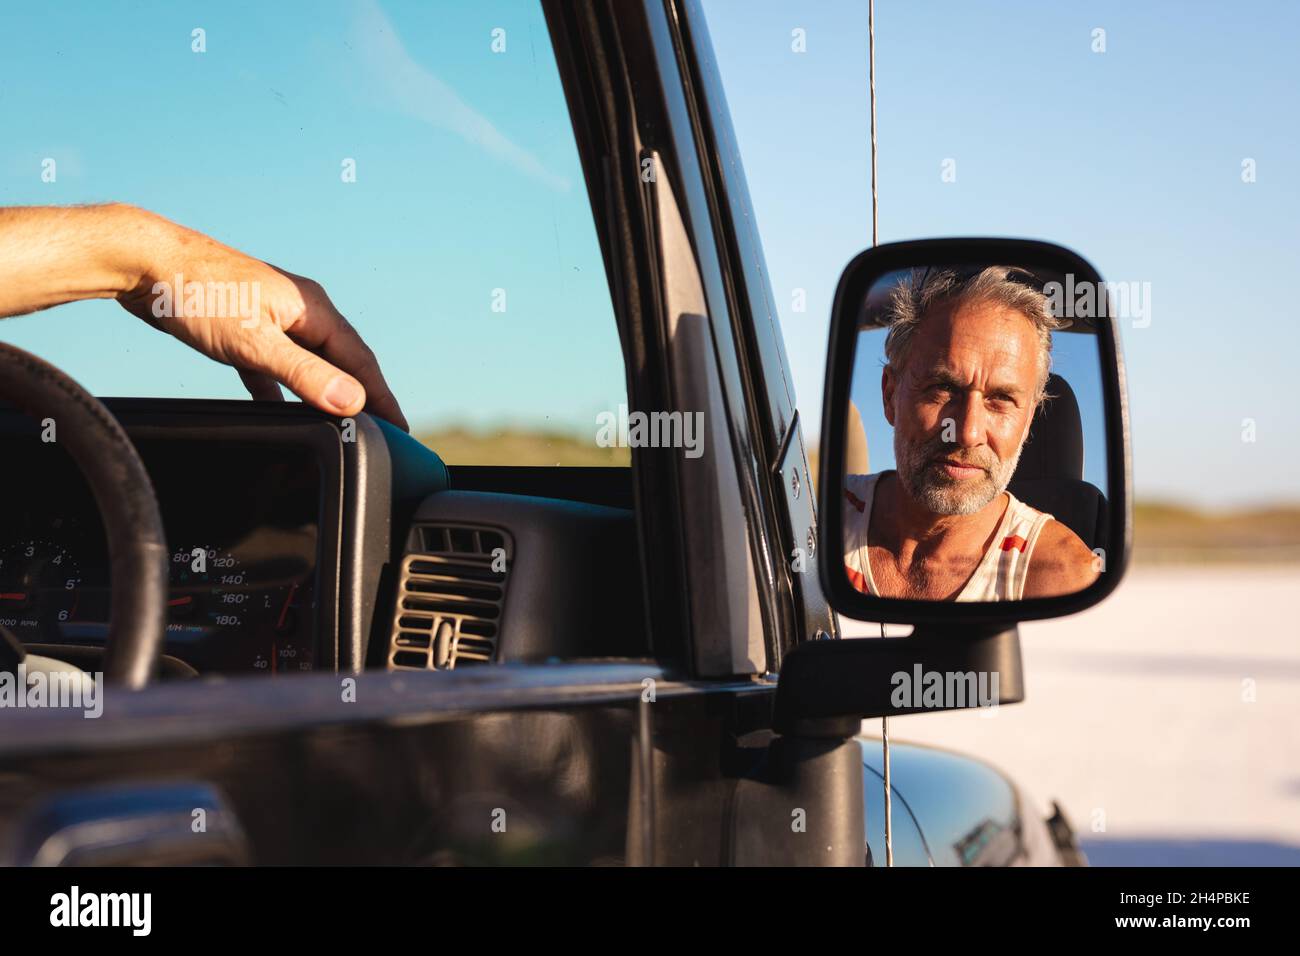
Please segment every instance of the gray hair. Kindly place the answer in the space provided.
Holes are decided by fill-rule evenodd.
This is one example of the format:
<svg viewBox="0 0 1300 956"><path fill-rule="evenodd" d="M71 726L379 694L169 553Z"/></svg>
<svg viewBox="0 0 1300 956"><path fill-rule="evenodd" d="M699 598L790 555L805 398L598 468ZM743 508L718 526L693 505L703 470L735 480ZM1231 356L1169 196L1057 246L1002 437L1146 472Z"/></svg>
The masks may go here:
<svg viewBox="0 0 1300 956"><path fill-rule="evenodd" d="M1051 333L1064 325L1053 314L1047 297L1034 277L1023 269L1004 266L989 266L975 273L963 274L953 270L913 270L908 279L898 284L891 294L889 304L884 311L884 319L889 328L884 348L888 365L896 371L906 359L913 335L922 318L932 309L940 305L957 305L974 302L990 302L1021 313L1033 324L1039 340L1039 376L1034 404L1044 399L1051 363Z"/></svg>

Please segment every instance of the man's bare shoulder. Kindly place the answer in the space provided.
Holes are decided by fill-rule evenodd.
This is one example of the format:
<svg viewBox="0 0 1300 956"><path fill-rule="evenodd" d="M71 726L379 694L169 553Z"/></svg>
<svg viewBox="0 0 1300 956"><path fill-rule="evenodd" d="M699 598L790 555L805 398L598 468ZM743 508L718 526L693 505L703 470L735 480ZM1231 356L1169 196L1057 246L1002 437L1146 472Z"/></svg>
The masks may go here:
<svg viewBox="0 0 1300 956"><path fill-rule="evenodd" d="M874 488L882 473L871 473L869 474L849 474L845 476L842 487L844 500L859 512L863 512L867 500L874 496Z"/></svg>
<svg viewBox="0 0 1300 956"><path fill-rule="evenodd" d="M1025 598L1055 596L1078 592L1088 586L1098 577L1097 558L1078 535L1062 522L1051 520L1044 525L1033 551L1023 594Z"/></svg>

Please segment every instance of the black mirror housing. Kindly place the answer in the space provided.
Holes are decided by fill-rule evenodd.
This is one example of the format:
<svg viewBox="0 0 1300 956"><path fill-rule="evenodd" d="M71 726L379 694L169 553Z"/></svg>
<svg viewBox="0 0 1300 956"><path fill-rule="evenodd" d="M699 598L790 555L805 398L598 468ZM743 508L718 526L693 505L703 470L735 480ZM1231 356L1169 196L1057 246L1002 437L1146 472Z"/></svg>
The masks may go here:
<svg viewBox="0 0 1300 956"><path fill-rule="evenodd" d="M833 304L823 404L818 490L821 542L819 566L824 593L837 613L856 619L889 623L991 627L1072 614L1097 604L1116 588L1128 567L1132 537L1130 444L1124 369L1115 307L1109 303L1109 289L1093 266L1074 252L1060 246L1033 240L974 238L911 241L877 246L856 256L843 271ZM864 593L850 581L844 559L845 523L841 494L849 437L850 397L861 315L874 284L885 276L933 263L1008 263L1042 274L1069 276L1071 287L1095 289L1099 306L1086 323L1098 346L1100 399L1104 418L1106 502L1103 530L1107 544L1096 580L1074 593L1001 602L968 603L886 598Z"/></svg>

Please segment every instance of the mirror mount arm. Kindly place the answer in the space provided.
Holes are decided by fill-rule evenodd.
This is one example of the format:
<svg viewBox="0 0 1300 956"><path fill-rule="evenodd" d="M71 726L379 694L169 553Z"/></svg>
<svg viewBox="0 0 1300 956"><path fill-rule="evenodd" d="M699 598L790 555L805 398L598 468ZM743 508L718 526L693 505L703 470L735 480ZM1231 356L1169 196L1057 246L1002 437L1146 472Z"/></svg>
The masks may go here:
<svg viewBox="0 0 1300 956"><path fill-rule="evenodd" d="M775 701L774 728L777 733L813 737L849 737L857 734L862 719L1022 702L1025 695L1021 652L1017 624L975 625L952 622L918 625L910 636L894 638L863 638L802 642L783 661Z"/></svg>

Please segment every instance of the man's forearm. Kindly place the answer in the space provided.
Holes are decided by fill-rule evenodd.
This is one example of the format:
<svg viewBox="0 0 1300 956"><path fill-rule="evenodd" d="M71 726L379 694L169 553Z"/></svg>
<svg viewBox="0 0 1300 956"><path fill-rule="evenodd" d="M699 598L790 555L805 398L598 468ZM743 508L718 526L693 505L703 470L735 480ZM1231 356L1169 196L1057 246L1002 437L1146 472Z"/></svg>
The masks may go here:
<svg viewBox="0 0 1300 956"><path fill-rule="evenodd" d="M114 204L97 206L0 208L0 317L18 315L86 298L112 298L136 287L146 269L145 258L159 220L151 214L127 205Z"/></svg>
<svg viewBox="0 0 1300 956"><path fill-rule="evenodd" d="M250 392L259 399L279 400L279 382L327 413L348 417L366 409L406 429L406 421L374 355L316 282L289 273L148 211L126 205L0 208L0 319L87 298L116 298L123 309L215 360L238 368ZM225 293L208 300L209 289L222 293L232 286L237 289L233 309ZM180 296L183 275L186 299L180 309L169 296ZM188 297L192 286L199 299L192 305Z"/></svg>

